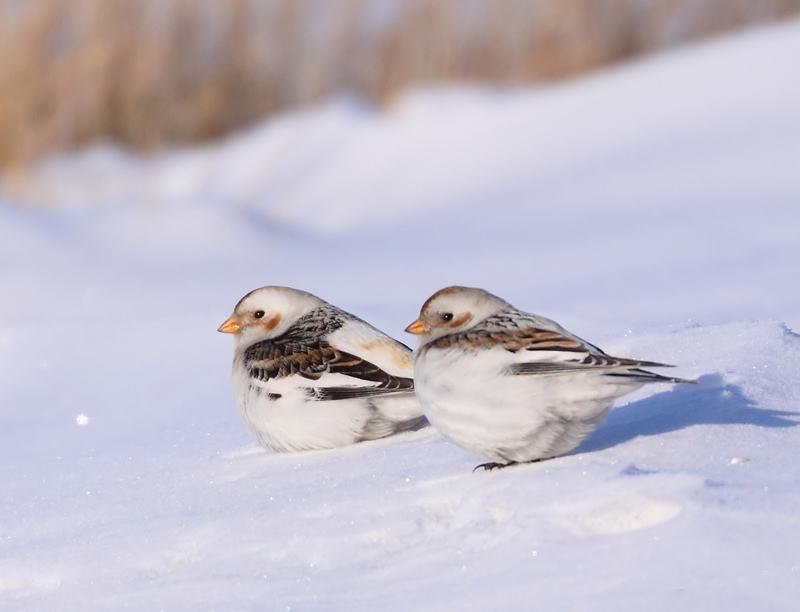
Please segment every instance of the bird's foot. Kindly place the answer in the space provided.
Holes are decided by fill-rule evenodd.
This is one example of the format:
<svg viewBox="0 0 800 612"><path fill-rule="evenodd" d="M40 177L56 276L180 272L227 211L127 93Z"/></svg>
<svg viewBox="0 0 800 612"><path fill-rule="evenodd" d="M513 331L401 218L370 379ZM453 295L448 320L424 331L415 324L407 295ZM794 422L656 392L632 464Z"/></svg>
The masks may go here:
<svg viewBox="0 0 800 612"><path fill-rule="evenodd" d="M482 468L485 471L492 471L498 469L502 469L516 464L519 462L512 462L507 463L489 462L477 465L473 470L473 473Z"/></svg>
<svg viewBox="0 0 800 612"><path fill-rule="evenodd" d="M477 465L473 470L473 473L480 469L487 471L491 471L517 465L529 463L535 463L548 460L551 457L544 457L521 462L513 461L505 463L493 462L489 462Z"/></svg>

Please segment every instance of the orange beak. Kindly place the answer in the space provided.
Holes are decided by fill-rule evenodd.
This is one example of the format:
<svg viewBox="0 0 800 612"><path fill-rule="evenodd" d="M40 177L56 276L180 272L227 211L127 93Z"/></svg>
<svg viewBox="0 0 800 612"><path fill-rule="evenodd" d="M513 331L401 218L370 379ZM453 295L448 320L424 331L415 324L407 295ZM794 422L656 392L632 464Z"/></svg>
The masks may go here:
<svg viewBox="0 0 800 612"><path fill-rule="evenodd" d="M417 319L405 328L405 331L412 334L418 335L426 333L430 330L430 326L425 322L420 319Z"/></svg>
<svg viewBox="0 0 800 612"><path fill-rule="evenodd" d="M217 330L218 332L235 334L240 332L241 326L239 319L236 315L231 315L219 326Z"/></svg>

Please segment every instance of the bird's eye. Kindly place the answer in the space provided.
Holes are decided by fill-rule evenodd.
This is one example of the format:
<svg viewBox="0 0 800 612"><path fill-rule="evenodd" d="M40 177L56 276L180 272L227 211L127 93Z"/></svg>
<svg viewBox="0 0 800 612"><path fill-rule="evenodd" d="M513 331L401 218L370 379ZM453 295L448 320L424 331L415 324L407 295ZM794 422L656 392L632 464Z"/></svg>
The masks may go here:
<svg viewBox="0 0 800 612"><path fill-rule="evenodd" d="M448 322L452 320L454 315L451 313L442 313L441 318L444 322Z"/></svg>
<svg viewBox="0 0 800 612"><path fill-rule="evenodd" d="M265 311L261 310L259 310L254 313L254 317L257 319L263 318L265 315Z"/></svg>

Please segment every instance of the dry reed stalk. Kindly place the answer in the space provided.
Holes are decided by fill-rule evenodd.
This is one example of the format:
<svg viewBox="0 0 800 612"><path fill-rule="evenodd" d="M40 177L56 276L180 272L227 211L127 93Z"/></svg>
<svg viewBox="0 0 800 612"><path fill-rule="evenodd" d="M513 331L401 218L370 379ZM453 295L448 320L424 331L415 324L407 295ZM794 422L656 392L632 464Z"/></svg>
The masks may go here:
<svg viewBox="0 0 800 612"><path fill-rule="evenodd" d="M279 110L314 102L343 91L377 101L388 101L409 86L458 80L513 84L567 76L654 49L752 23L779 18L800 11L800 0L435 0L77 0L0 0L0 168L23 167L42 155L107 138L141 150L217 137Z"/></svg>

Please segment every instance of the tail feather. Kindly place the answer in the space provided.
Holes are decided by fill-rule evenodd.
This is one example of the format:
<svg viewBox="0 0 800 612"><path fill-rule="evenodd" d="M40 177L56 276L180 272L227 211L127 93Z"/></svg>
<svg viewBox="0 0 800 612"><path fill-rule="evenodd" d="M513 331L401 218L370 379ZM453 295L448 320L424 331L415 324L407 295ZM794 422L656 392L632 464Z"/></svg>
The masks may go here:
<svg viewBox="0 0 800 612"><path fill-rule="evenodd" d="M674 368L674 365L651 361L633 359L616 357L610 357L616 363L623 366L629 366L638 368L643 367Z"/></svg>
<svg viewBox="0 0 800 612"><path fill-rule="evenodd" d="M665 376L652 372L638 368L633 368L619 372L610 372L605 375L610 376L624 378L637 381L643 383L653 382L670 383L697 384L697 380ZM657 366L660 367L673 367L671 366Z"/></svg>

